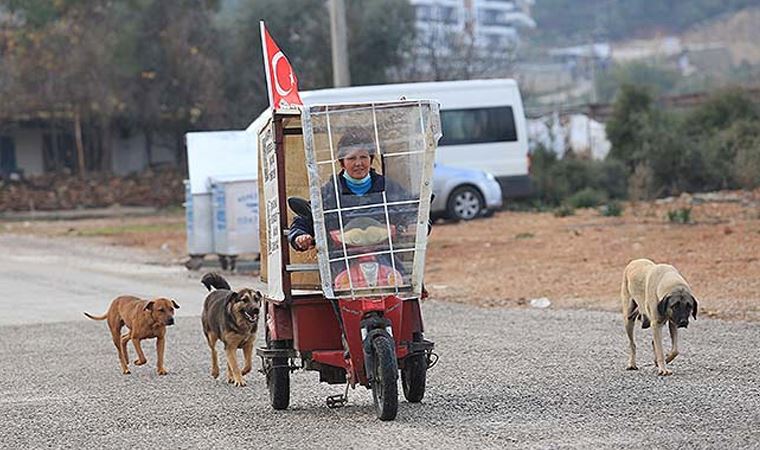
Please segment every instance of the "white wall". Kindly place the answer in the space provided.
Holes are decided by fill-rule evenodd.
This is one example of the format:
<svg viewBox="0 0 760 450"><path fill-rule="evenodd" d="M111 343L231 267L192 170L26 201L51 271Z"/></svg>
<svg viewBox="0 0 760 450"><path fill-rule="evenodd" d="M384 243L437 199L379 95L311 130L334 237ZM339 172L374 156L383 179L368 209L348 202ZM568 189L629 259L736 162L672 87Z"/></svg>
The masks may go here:
<svg viewBox="0 0 760 450"><path fill-rule="evenodd" d="M35 175L44 173L43 158L43 134L46 130L39 128L15 129L4 134L14 139L17 167L23 170L25 175ZM148 165L145 147L145 135L141 133L136 133L124 138L117 135L113 137L112 150L112 169L115 174L123 175L133 172L138 172L146 169ZM158 135L154 139L152 149L152 163L168 163L173 164L177 163L174 147L175 143L172 135Z"/></svg>
<svg viewBox="0 0 760 450"><path fill-rule="evenodd" d="M18 129L8 134L14 139L17 167L23 170L25 175L35 175L43 173L43 149L42 130L38 129Z"/></svg>
<svg viewBox="0 0 760 450"><path fill-rule="evenodd" d="M112 161L114 174L124 175L133 172L138 172L147 168L148 164L145 146L146 142L145 134L141 132L130 135L131 136L121 139L118 135L114 137L112 146L113 150ZM163 135L156 133L154 135L152 147L152 163L177 163L174 148L175 143L171 135Z"/></svg>
<svg viewBox="0 0 760 450"><path fill-rule="evenodd" d="M120 138L116 135L113 139L112 148L113 153L112 158L113 172L119 175L124 175L133 172L140 171L147 166L147 161L145 149L145 136L141 133L135 133L126 138Z"/></svg>

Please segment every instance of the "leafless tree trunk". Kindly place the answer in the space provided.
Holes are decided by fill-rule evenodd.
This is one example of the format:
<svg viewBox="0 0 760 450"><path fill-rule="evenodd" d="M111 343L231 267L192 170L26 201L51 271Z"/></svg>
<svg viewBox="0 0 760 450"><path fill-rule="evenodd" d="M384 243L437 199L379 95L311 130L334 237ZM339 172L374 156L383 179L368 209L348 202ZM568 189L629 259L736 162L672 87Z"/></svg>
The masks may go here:
<svg viewBox="0 0 760 450"><path fill-rule="evenodd" d="M86 172L85 162L84 147L82 138L82 134L81 115L79 109L75 110L74 126L75 142L77 151L78 173L83 176Z"/></svg>

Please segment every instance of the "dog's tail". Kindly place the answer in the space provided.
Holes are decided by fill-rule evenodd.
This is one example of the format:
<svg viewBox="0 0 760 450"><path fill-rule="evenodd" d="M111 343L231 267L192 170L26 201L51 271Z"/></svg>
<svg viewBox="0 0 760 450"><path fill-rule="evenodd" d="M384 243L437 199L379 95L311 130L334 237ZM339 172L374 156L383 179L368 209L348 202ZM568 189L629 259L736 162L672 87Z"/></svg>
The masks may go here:
<svg viewBox="0 0 760 450"><path fill-rule="evenodd" d="M212 288L216 289L220 289L231 290L231 288L227 281L220 275L212 272L204 275L201 280L201 282L210 292Z"/></svg>
<svg viewBox="0 0 760 450"><path fill-rule="evenodd" d="M101 316L94 316L86 312L84 312L84 315L89 318L93 320L105 320L107 317L107 313L106 313Z"/></svg>

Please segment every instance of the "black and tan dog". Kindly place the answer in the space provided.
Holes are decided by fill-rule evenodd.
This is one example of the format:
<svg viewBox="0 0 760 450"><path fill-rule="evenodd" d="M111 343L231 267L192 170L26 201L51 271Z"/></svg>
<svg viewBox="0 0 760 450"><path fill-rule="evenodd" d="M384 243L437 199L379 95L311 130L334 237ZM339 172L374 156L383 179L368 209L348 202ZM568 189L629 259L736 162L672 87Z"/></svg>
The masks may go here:
<svg viewBox="0 0 760 450"><path fill-rule="evenodd" d="M113 300L107 312L100 316L94 316L86 312L84 314L89 318L95 320L107 320L113 342L117 349L123 374L129 374L127 342L131 340L138 355L138 359L134 361L134 365L144 365L147 361L140 345L140 341L144 339L156 338L157 360L157 373L164 376L167 372L164 363L165 335L166 327L174 324L174 310L180 307L173 299L159 298L149 301L130 296L120 296ZM128 333L121 335L121 330L125 324L129 329Z"/></svg>
<svg viewBox="0 0 760 450"><path fill-rule="evenodd" d="M216 351L216 343L218 339L224 343L227 360L227 381L238 386L246 386L243 376L250 372L252 367L252 352L256 337L257 326L262 297L260 292L245 288L233 292L226 280L221 276L215 273L208 273L202 277L201 283L210 291L205 300L202 315L202 322L204 333L211 351L212 365L211 376L217 378L219 374L218 358ZM236 358L236 352L239 348L243 350L245 363L241 373Z"/></svg>
<svg viewBox="0 0 760 450"><path fill-rule="evenodd" d="M634 327L636 318L641 318L643 328L647 328L651 325L653 329L653 344L658 375L671 375L672 371L666 368L666 363L669 363L678 356L678 328L686 328L689 323L689 315L696 319L698 304L687 282L674 266L663 264L657 264L647 259L637 259L629 263L625 269L621 289L621 297L625 328L629 341L629 352L628 370L636 370L636 346L634 340ZM667 321L672 343L670 352L665 358L662 341L662 327Z"/></svg>

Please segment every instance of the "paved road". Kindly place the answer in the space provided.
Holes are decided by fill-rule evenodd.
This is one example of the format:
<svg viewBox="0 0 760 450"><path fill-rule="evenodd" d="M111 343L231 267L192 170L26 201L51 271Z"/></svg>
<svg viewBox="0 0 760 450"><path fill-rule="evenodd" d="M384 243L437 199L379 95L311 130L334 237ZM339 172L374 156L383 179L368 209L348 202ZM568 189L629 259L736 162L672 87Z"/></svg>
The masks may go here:
<svg viewBox="0 0 760 450"><path fill-rule="evenodd" d="M264 378L250 373L246 388L234 388L209 377L208 351L201 335L198 315L203 294L194 275L176 269L138 263L147 255L121 249L83 246L79 242L0 237L0 405L0 448L197 448L245 447L262 448L559 448L760 448L760 352L757 348L760 325L698 319L683 335L682 354L673 365L675 376L660 379L654 375L649 346L639 332L642 371L625 372L625 340L620 319L613 313L576 311L481 309L432 301L425 304L427 335L436 342L441 361L429 374L428 392L422 404L401 403L397 421L387 424L374 419L370 393L362 388L352 391L349 406L338 410L326 409L323 397L341 392L339 387L319 384L315 372L299 372L293 376L291 409L276 413L269 408ZM108 299L121 291L150 294L163 291L181 299L183 314L169 333L167 353L168 376L158 377L151 366L137 367L129 377L119 374L117 357L104 324L81 318L81 309L104 310ZM145 345L150 365L155 362L155 348Z"/></svg>

